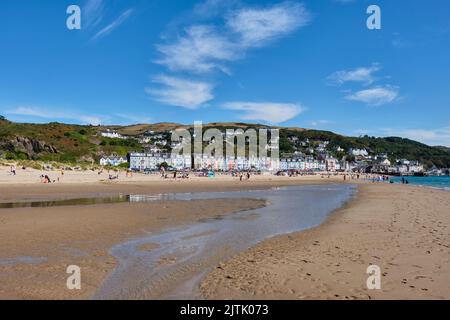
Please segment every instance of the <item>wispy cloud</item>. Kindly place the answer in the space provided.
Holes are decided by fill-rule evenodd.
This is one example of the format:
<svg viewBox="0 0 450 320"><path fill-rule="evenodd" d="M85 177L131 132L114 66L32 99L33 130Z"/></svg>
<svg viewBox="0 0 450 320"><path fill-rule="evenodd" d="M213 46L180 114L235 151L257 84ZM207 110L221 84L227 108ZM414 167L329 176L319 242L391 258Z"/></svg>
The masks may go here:
<svg viewBox="0 0 450 320"><path fill-rule="evenodd" d="M386 86L384 87L376 87L355 92L355 93L346 96L347 101L348 100L366 103L366 104L374 106L378 106L390 103L396 100L399 96L399 92L398 88L390 86Z"/></svg>
<svg viewBox="0 0 450 320"><path fill-rule="evenodd" d="M93 115L86 115L73 113L65 111L66 112L55 111L44 108L36 107L27 107L21 106L14 109L6 111L6 115L12 115L38 118L52 120L50 121L61 120L70 120L75 121L78 123L96 125L102 124L105 119L99 116Z"/></svg>
<svg viewBox="0 0 450 320"><path fill-rule="evenodd" d="M83 22L83 26L88 29L96 27L103 19L104 15L105 8L105 4L103 0L87 0L82 8Z"/></svg>
<svg viewBox="0 0 450 320"><path fill-rule="evenodd" d="M323 126L324 126L328 125L332 123L332 121L326 120L312 120L311 122L310 120L310 125L314 127Z"/></svg>
<svg viewBox="0 0 450 320"><path fill-rule="evenodd" d="M348 82L356 82L363 83L367 85L372 84L376 80L373 74L381 69L380 65L376 63L369 67L361 67L353 69L347 70L343 70L335 72L326 78L329 85L342 85Z"/></svg>
<svg viewBox="0 0 450 320"><path fill-rule="evenodd" d="M185 71L193 73L205 73L217 69L228 73L225 63L241 59L248 49L265 46L275 39L286 35L309 23L310 15L302 4L286 2L266 8L245 8L230 10L225 19L225 25L192 25L184 29L182 35L172 42L157 45L157 49L163 56L154 62L165 66L172 71ZM206 11L218 5L215 1L211 1L201 10Z"/></svg>
<svg viewBox="0 0 450 320"><path fill-rule="evenodd" d="M147 88L146 92L154 96L159 101L165 104L182 107L190 109L195 109L206 103L214 98L212 93L213 85L206 82L195 81L183 78L164 75L153 78L153 82L161 86L158 88Z"/></svg>
<svg viewBox="0 0 450 320"><path fill-rule="evenodd" d="M254 47L261 47L266 45L271 41L275 39L286 35L308 24L311 20L311 15L302 4L290 2L285 2L265 8L245 8L232 13L227 17L227 26L235 33L239 35L240 46L249 48Z"/></svg>
<svg viewBox="0 0 450 320"><path fill-rule="evenodd" d="M239 116L239 118L245 120L249 120L262 121L272 123L281 123L285 122L294 118L304 111L305 111L305 108L298 104L275 103L271 102L230 102L222 105L223 108L231 110L240 111L244 111L244 114Z"/></svg>
<svg viewBox="0 0 450 320"><path fill-rule="evenodd" d="M211 71L216 68L225 71L226 69L223 64L226 61L234 61L239 55L236 45L230 41L223 35L218 33L214 26L198 25L187 28L185 36L178 39L175 43L157 46L158 51L162 53L163 57L155 62L159 64L164 65L172 71L186 71L194 73L203 73Z"/></svg>
<svg viewBox="0 0 450 320"><path fill-rule="evenodd" d="M121 25L133 14L134 10L135 9L129 9L125 11L120 15L120 16L111 23L96 33L91 39L91 41L94 41L99 39L108 35L117 28Z"/></svg>
<svg viewBox="0 0 450 320"><path fill-rule="evenodd" d="M417 141L433 146L443 146L450 147L450 127L441 127L443 128L429 129L383 129L383 135L388 136L397 136Z"/></svg>
<svg viewBox="0 0 450 320"><path fill-rule="evenodd" d="M403 38L400 33L396 32L394 34L393 32L393 37L391 42L393 46L394 47L398 49L406 48L411 46L411 42L408 41Z"/></svg>
<svg viewBox="0 0 450 320"><path fill-rule="evenodd" d="M264 47L268 45L278 38L289 35L310 22L311 16L302 4L288 1L273 5L263 7L233 6L234 1L222 2L215 0L209 0L195 7L195 13L204 17L209 17L221 14L220 18L209 24L192 24L183 29L174 40L155 46L160 55L154 62L163 66L172 72L182 72L198 76L207 74L218 70L226 74L231 75L229 64L233 62L244 58L248 49ZM195 82L177 79L177 78L165 76L154 82L164 85L166 89L145 89L148 93L155 96L156 100L167 104L191 108L195 108L214 98L212 94L213 85L209 83L209 78L203 82ZM199 94L188 92L193 87ZM221 25L216 21L224 21Z"/></svg>

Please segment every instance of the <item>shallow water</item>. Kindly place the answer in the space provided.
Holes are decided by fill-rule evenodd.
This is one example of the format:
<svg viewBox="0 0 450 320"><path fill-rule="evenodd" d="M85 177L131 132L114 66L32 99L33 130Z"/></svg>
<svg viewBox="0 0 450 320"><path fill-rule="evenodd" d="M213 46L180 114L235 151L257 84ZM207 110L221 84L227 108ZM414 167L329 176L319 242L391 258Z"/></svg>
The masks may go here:
<svg viewBox="0 0 450 320"><path fill-rule="evenodd" d="M403 177L406 180L411 184L428 187L431 187L445 190L450 191L450 176L431 176L419 177L411 176L410 176ZM390 179L395 183L402 183L402 177L393 177L393 178Z"/></svg>
<svg viewBox="0 0 450 320"><path fill-rule="evenodd" d="M170 200L223 199L249 198L256 199L266 199L270 204L266 207L232 214L217 218L208 219L185 227L167 230L161 233L143 237L122 243L113 247L110 252L119 263L93 297L95 299L201 299L197 286L206 273L221 262L269 237L304 230L321 224L331 212L339 208L355 194L357 188L352 185L322 185L318 186L302 186L277 188L268 190L185 194L172 194Z"/></svg>
<svg viewBox="0 0 450 320"><path fill-rule="evenodd" d="M39 264L43 263L47 261L47 258L43 257L39 257L21 256L22 257L0 259L0 266L10 265L25 264L33 265L35 264Z"/></svg>
<svg viewBox="0 0 450 320"><path fill-rule="evenodd" d="M117 195L113 196L110 196L68 199L57 200L49 201L48 200L42 201L32 201L10 202L6 202L0 203L0 209L29 208L42 208L49 207L72 206L98 205L101 204L128 203L148 202L162 200L171 200L172 196L170 195Z"/></svg>

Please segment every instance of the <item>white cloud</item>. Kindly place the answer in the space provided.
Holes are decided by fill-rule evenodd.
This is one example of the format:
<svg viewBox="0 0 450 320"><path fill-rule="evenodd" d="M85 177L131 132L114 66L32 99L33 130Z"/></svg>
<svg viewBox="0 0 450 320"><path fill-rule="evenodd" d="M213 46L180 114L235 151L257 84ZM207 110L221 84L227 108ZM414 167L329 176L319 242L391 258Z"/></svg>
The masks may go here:
<svg viewBox="0 0 450 320"><path fill-rule="evenodd" d="M346 96L347 101L348 100L366 103L366 104L374 106L378 106L393 102L399 97L399 89L394 87L388 86L385 87L376 87L359 91L350 95Z"/></svg>
<svg viewBox="0 0 450 320"><path fill-rule="evenodd" d="M370 67L362 67L354 69L348 70L343 70L335 72L327 78L329 84L336 85L342 85L348 82L360 82L368 85L374 82L375 80L373 73L377 72L377 71L381 70L381 66L378 64L374 64Z"/></svg>
<svg viewBox="0 0 450 320"><path fill-rule="evenodd" d="M12 110L7 111L6 114L11 115L31 117L53 120L53 121L58 119L73 120L85 124L98 125L104 122L104 119L98 116L92 115L85 115L67 112L54 111L42 108L36 107L25 107L21 106L23 107L18 107Z"/></svg>
<svg viewBox="0 0 450 320"><path fill-rule="evenodd" d="M450 147L450 127L442 127L444 128L430 129L384 129L384 135L391 136L397 136L417 141L433 146L445 146Z"/></svg>
<svg viewBox="0 0 450 320"><path fill-rule="evenodd" d="M241 46L246 47L259 47L264 46L270 41L279 37L284 36L309 23L312 17L302 4L290 2L284 2L267 8L245 8L232 13L227 17L227 25L231 30L239 35Z"/></svg>
<svg viewBox="0 0 450 320"><path fill-rule="evenodd" d="M106 36L109 34L122 24L131 16L134 11L134 9L129 9L125 11L124 11L118 18L108 25L95 34L90 40L94 41L101 38Z"/></svg>
<svg viewBox="0 0 450 320"><path fill-rule="evenodd" d="M213 99L212 91L213 87L211 84L204 82L196 81L175 77L165 75L161 75L153 79L153 82L161 85L161 87L157 89L153 88L147 88L146 92L156 97L156 100L169 105L182 107L190 109L195 109Z"/></svg>
<svg viewBox="0 0 450 320"><path fill-rule="evenodd" d="M224 36L216 32L215 28L211 26L198 25L192 26L186 29L186 36L179 38L177 42L170 44L157 46L157 49L163 54L163 58L154 62L167 66L172 71L187 71L195 73L203 73L211 71L216 68L225 71L222 61L231 61L236 59L238 55L236 45L231 42Z"/></svg>
<svg viewBox="0 0 450 320"><path fill-rule="evenodd" d="M314 120L310 122L310 125L314 127L321 126L325 126L331 124L332 122L328 120Z"/></svg>
<svg viewBox="0 0 450 320"><path fill-rule="evenodd" d="M301 105L297 104L276 103L268 102L230 102L222 105L222 107L226 109L240 111L244 111L244 114L238 117L244 120L256 120L263 121L271 123L280 123L285 122L292 119L297 116L305 110Z"/></svg>
<svg viewBox="0 0 450 320"><path fill-rule="evenodd" d="M194 13L205 18L221 14L225 21L224 25L214 24L196 24L188 26L176 39L156 46L161 57L153 62L164 66L173 72L185 72L198 75L208 73L217 70L230 74L227 64L243 58L247 50L268 45L273 40L291 33L303 26L307 25L311 19L309 13L302 4L287 2L265 7L250 7L236 6L237 1L231 0L226 3L216 0L208 0L194 8ZM198 82L167 76L160 76L154 82L164 85L161 89L147 88L146 92L155 96L156 100L168 104L193 109L214 98L212 94L213 85L206 82Z"/></svg>
<svg viewBox="0 0 450 320"><path fill-rule="evenodd" d="M303 5L290 2L284 2L273 6L264 8L245 8L230 10L225 18L225 26L213 25L192 25L186 28L181 35L174 42L157 45L157 49L163 56L154 63L162 64L172 71L185 71L193 73L206 73L217 69L229 73L225 65L228 62L235 61L245 56L245 52L249 49L268 45L274 39L290 34L310 21L310 15ZM216 1L209 1L202 6L196 8L204 14L216 10L219 5Z"/></svg>

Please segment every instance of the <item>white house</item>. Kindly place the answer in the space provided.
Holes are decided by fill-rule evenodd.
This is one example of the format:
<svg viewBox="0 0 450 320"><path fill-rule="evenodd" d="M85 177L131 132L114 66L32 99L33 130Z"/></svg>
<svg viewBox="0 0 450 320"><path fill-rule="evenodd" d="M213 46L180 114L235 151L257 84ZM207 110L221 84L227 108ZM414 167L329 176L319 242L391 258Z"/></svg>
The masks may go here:
<svg viewBox="0 0 450 320"><path fill-rule="evenodd" d="M411 161L408 167L410 173L423 173L424 171L424 166L417 161Z"/></svg>
<svg viewBox="0 0 450 320"><path fill-rule="evenodd" d="M109 138L113 138L124 139L124 137L120 134L118 132L107 129L107 131L105 132L101 132L101 136L104 137Z"/></svg>
<svg viewBox="0 0 450 320"><path fill-rule="evenodd" d="M121 164L126 163L128 162L126 158L122 157L117 157L112 156L108 157L102 157L100 160L100 165L103 166L118 166Z"/></svg>
<svg viewBox="0 0 450 320"><path fill-rule="evenodd" d="M328 157L330 158L325 159L326 169L326 171L333 172L340 170L341 167L339 161L336 159L332 157Z"/></svg>
<svg viewBox="0 0 450 320"><path fill-rule="evenodd" d="M130 169L135 170L143 171L144 170L158 170L160 165L163 163L167 163L168 165L173 167L179 170L187 168L191 168L192 161L190 155L186 156L181 155L177 155L173 157L171 154L163 153L129 153L130 161Z"/></svg>
<svg viewBox="0 0 450 320"><path fill-rule="evenodd" d="M365 149L352 149L354 148L350 149L350 154L352 154L354 156L358 156L367 157L368 155L368 151Z"/></svg>

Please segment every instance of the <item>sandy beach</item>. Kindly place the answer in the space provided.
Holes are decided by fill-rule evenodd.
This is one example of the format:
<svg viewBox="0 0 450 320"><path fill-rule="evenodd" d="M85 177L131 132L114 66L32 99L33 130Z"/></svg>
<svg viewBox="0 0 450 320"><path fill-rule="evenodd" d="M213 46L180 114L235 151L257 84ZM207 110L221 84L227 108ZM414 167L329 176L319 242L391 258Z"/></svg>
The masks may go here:
<svg viewBox="0 0 450 320"><path fill-rule="evenodd" d="M411 186L377 184L347 179L346 183L358 184L357 197L335 213L321 226L305 231L271 238L215 266L203 280L200 287L203 298L210 299L444 299L450 299L450 218L448 214L450 196L448 192ZM21 208L0 210L0 299L83 299L91 297L118 263L107 251L114 245L139 236L157 234L167 229L196 223L200 220L265 206L265 201L256 199L212 199L185 201L159 201L131 204L127 203L45 208ZM344 183L342 176L323 177L319 175L293 178L269 176L255 176L244 182L228 176L219 176L214 179L192 177L188 180L162 180L157 176L136 175L131 178L122 177L112 183L95 172L65 173L62 182L42 185L39 181L39 172L31 170L19 171L17 176L9 176L5 167L0 176L0 202L52 200L123 194L148 194L251 190L263 189L280 186L309 185ZM69 291L66 287L66 267L73 264L83 266L83 287L81 291ZM371 264L377 264L382 270L382 290L366 290L366 268ZM144 252L153 250L157 247L150 243L141 248ZM171 256L161 259L162 264L170 264Z"/></svg>
<svg viewBox="0 0 450 320"><path fill-rule="evenodd" d="M201 286L205 298L210 299L425 299L450 299L450 196L449 192L417 187L366 184L359 186L359 193L356 199L330 217L326 223L317 228L302 232L272 238L220 265L204 280ZM368 290L366 284L368 276L365 271L370 264L379 265L382 275L381 290Z"/></svg>

